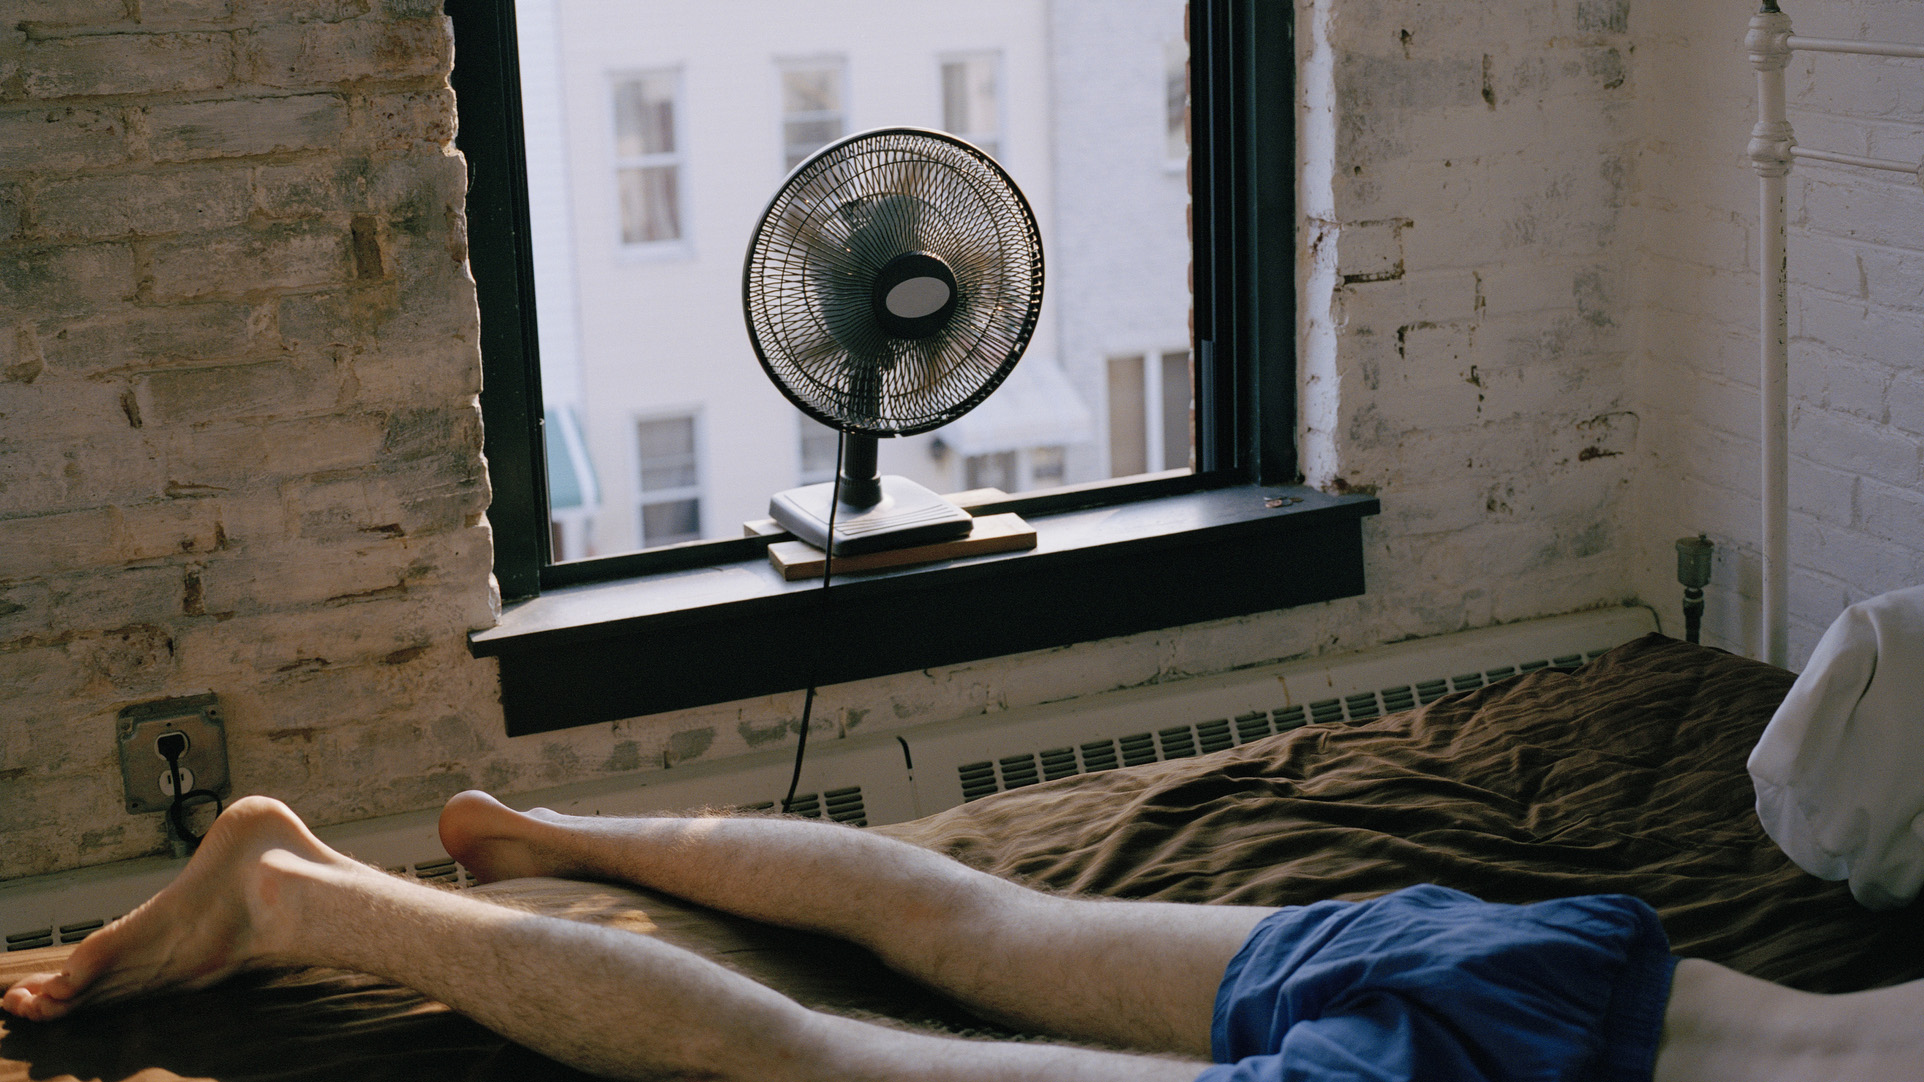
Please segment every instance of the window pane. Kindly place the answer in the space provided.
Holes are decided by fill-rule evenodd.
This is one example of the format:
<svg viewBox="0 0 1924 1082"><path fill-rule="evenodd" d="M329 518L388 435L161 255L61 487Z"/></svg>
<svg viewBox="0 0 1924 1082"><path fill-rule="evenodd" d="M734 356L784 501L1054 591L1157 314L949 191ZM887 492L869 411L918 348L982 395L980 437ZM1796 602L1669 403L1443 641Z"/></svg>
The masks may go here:
<svg viewBox="0 0 1924 1082"><path fill-rule="evenodd" d="M694 499L685 499L646 505L642 512L644 543L649 546L672 544L700 539L701 535L699 501Z"/></svg>
<svg viewBox="0 0 1924 1082"><path fill-rule="evenodd" d="M943 129L968 139L993 155L1000 122L998 114L997 58L989 54L947 61L941 65Z"/></svg>
<svg viewBox="0 0 1924 1082"><path fill-rule="evenodd" d="M620 170L618 174L620 197L623 241L632 244L674 240L681 236L679 203L678 170L671 166Z"/></svg>
<svg viewBox="0 0 1924 1082"><path fill-rule="evenodd" d="M785 113L824 112L841 112L839 68L798 69L791 68L783 73L783 109Z"/></svg>
<svg viewBox="0 0 1924 1082"><path fill-rule="evenodd" d="M650 154L669 153L675 151L674 106L674 77L672 73L654 73L617 84L615 97L616 107L617 153L623 157L634 157Z"/></svg>
<svg viewBox="0 0 1924 1082"><path fill-rule="evenodd" d="M1108 424L1111 476L1126 476L1147 471L1146 410L1143 356L1112 357L1108 361Z"/></svg>
<svg viewBox="0 0 1924 1082"><path fill-rule="evenodd" d="M1180 67L1184 0L990 0L913 6L912 17L878 21L839 0L517 0L544 409L574 411L594 496L563 512L589 536L566 551L618 555L696 531L710 539L741 537L743 521L764 519L772 494L832 477L833 433L808 420L766 375L743 323L743 256L758 218L792 166L855 129L894 126L948 129L998 157L1037 214L1048 268L1043 315L1014 371L974 410L931 432L880 441L880 468L946 494L988 484L1015 493L1188 463L1187 402L1177 411L1163 357L1188 345L1186 178L1167 163L1187 153L1169 128L1170 73ZM645 448L637 419L680 419L673 439ZM1111 358L1133 358L1126 389L1111 388Z"/></svg>
<svg viewBox="0 0 1924 1082"><path fill-rule="evenodd" d="M1065 474L1065 464L1063 451L1061 447L1052 446L1037 448L1031 451L1031 486L1039 488L1052 487L1063 483Z"/></svg>
<svg viewBox="0 0 1924 1082"><path fill-rule="evenodd" d="M792 120L784 123L784 141L792 160L790 167L841 135L841 123L839 118Z"/></svg>
<svg viewBox="0 0 1924 1082"><path fill-rule="evenodd" d="M790 66L781 71L783 94L783 142L784 168L791 169L823 146L845 134L842 100L843 69L839 63L819 66Z"/></svg>
<svg viewBox="0 0 1924 1082"><path fill-rule="evenodd" d="M642 490L649 491L690 487L698 483L693 417L643 421L638 426L638 444Z"/></svg>
<svg viewBox="0 0 1924 1082"><path fill-rule="evenodd" d="M1017 456L1014 451L986 455L972 456L966 461L966 489L993 488L1008 492L1018 491L1017 476Z"/></svg>
<svg viewBox="0 0 1924 1082"><path fill-rule="evenodd" d="M1191 391L1192 383L1188 351L1165 352L1161 358L1162 370L1161 377L1162 469L1187 468L1190 464Z"/></svg>
<svg viewBox="0 0 1924 1082"><path fill-rule="evenodd" d="M663 420L643 421L638 426L638 446L644 461L693 455L694 449L693 418L672 418Z"/></svg>

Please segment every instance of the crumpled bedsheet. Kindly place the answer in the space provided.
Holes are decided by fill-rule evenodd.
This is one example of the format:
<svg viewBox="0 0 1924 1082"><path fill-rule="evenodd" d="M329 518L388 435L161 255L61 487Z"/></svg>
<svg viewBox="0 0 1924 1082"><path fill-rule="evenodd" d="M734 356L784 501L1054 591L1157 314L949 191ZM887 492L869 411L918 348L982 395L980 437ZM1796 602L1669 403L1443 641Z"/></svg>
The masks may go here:
<svg viewBox="0 0 1924 1082"><path fill-rule="evenodd" d="M1574 672L1542 671L1360 724L1313 726L1211 755L1055 781L983 799L912 823L873 828L1046 889L1122 897L1270 905L1370 896L1429 881L1510 903L1592 892L1631 892L1655 906L1677 951L1812 991L1846 991L1924 977L1924 911L1867 911L1842 883L1819 880L1796 867L1761 830L1745 760L1794 678L1780 669L1654 635L1627 644ZM309 971L251 974L214 989L77 1016L44 1026L10 1021L0 1039L0 1080L216 1078L226 1082L455 1082L541 1082L582 1077L504 1041L437 1004L367 977ZM479 889L508 905L619 925L685 945L822 1008L894 1016L963 1031L994 1032L953 1004L909 986L856 947L743 922L639 890L528 879ZM67 947L0 956L0 978L44 968Z"/></svg>

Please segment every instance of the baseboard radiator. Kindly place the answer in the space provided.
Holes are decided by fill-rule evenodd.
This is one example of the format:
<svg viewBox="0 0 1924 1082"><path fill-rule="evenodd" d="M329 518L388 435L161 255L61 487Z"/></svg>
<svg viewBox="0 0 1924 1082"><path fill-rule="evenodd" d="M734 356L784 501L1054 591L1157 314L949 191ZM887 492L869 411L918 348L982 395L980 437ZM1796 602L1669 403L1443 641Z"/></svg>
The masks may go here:
<svg viewBox="0 0 1924 1082"><path fill-rule="evenodd" d="M995 714L810 745L795 812L860 825L899 822L940 811L990 794L1076 774L1215 752L1308 724L1350 723L1418 706L1440 697L1542 668L1577 666L1656 627L1650 610L1633 607L1595 611L1419 640L1352 654L1283 663L1119 691ZM510 804L581 814L628 815L718 807L771 811L788 786L792 751L777 751L510 796ZM77 941L162 888L184 863L167 857L145 859L0 883L0 928L8 951ZM469 886L467 872L441 851L435 831L437 811L429 810L322 828L315 833L337 849L395 872L453 886Z"/></svg>

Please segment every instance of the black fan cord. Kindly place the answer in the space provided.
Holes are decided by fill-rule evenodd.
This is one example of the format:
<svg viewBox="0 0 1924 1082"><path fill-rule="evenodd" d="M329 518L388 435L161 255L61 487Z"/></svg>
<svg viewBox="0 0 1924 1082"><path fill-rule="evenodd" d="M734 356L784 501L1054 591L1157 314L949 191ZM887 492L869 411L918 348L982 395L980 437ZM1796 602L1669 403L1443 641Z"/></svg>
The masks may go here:
<svg viewBox="0 0 1924 1082"><path fill-rule="evenodd" d="M811 646L812 652L791 781L781 805L782 814L792 814L792 807L801 775L817 682L820 658L820 638ZM834 481L832 487L824 557L822 589L827 589L830 584L832 568L835 518L839 503L847 435L845 431L839 431Z"/></svg>
<svg viewBox="0 0 1924 1082"><path fill-rule="evenodd" d="M185 817L188 801L196 799L203 803L211 799L217 806L216 817L224 811L224 803L217 792L202 787L183 792L179 761L180 751L170 746L166 754L174 795L166 814L175 834L191 856L204 836L195 834L188 828Z"/></svg>

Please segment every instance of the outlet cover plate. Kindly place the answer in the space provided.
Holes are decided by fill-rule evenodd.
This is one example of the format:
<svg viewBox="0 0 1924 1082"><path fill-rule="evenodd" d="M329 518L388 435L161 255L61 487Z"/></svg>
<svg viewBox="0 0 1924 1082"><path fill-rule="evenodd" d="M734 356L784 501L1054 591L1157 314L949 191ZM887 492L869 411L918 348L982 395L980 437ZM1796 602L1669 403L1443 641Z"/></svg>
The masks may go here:
<svg viewBox="0 0 1924 1082"><path fill-rule="evenodd" d="M157 740L168 732L180 732L188 739L188 748L180 759L181 768L192 773L191 788L212 790L224 798L229 792L228 760L224 728L214 693L207 693L126 706L118 713L117 734L127 811L131 814L166 811L174 797L162 787L161 779L168 771L168 762L158 751Z"/></svg>

